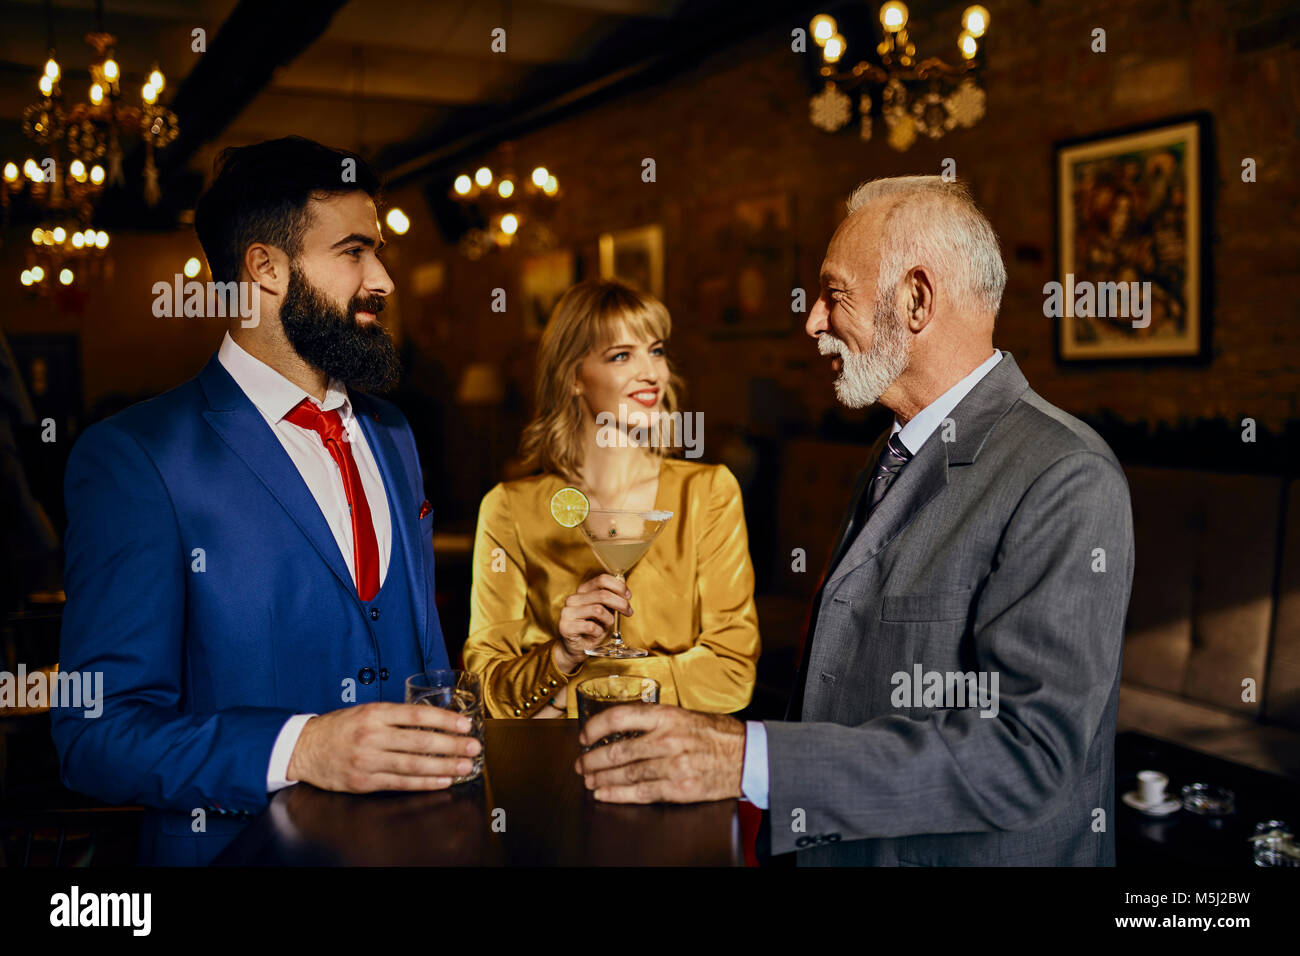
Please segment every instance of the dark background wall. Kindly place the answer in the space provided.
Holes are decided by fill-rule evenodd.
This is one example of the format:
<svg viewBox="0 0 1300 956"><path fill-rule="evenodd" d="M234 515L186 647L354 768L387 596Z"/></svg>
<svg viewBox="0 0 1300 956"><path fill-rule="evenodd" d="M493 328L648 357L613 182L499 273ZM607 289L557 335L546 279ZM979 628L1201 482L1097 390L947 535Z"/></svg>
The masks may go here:
<svg viewBox="0 0 1300 956"><path fill-rule="evenodd" d="M676 322L673 351L689 385L688 407L705 413L705 458L724 456L740 434L759 442L790 434L851 434L867 413L845 413L835 403L827 367L802 329L803 317L777 307L771 318L789 325L783 333L738 337L716 335L706 287L711 222L737 202L773 195L788 197L796 255L790 283L813 291L822 254L851 187L867 177L936 172L951 157L1002 237L1009 279L994 343L1012 352L1037 391L1074 414L1152 426L1254 417L1264 431L1281 432L1297 415L1300 184L1295 175L1300 124L1300 54L1293 30L1246 28L1260 22L1281 24L1286 2L1070 3L1021 1L997 4L988 40L987 115L978 125L932 142L921 137L905 154L847 132L830 137L809 125L805 71L785 28L773 29L515 140L518 169L544 163L560 178L564 194L552 223L562 246L575 249L585 276L597 272L597 237L603 232L659 222L665 233L666 302ZM1058 140L1192 112L1208 111L1214 127L1210 206L1212 355L1206 366L1121 362L1081 369L1055 361L1051 322L1043 316L1043 284L1054 277L1053 143ZM528 413L534 347L518 292L522 253L508 250L471 263L441 238L417 183L392 192L414 223L387 256L399 290L387 318L409 344L412 370L401 397L418 419L427 470L447 473L448 519L472 521L478 493L495 479ZM161 391L195 373L221 338L213 320L158 320L149 311L152 283L173 273L198 247L191 234L167 237L115 235L116 268L108 307L56 313L44 299L10 302L4 324L8 333L69 331L81 334L88 405L112 392ZM448 405L460 376L471 361L497 363L509 383L508 402L485 423ZM948 54L960 5L909 25L922 53ZM446 284L436 295L415 294L413 272L441 262ZM0 272L16 274L19 249L0 249ZM1257 161L1258 182L1242 183L1239 171L1244 157ZM1094 27L1107 30L1108 53L1089 51ZM490 311L492 289L508 290L506 314ZM657 183L642 182L641 161L656 160Z"/></svg>

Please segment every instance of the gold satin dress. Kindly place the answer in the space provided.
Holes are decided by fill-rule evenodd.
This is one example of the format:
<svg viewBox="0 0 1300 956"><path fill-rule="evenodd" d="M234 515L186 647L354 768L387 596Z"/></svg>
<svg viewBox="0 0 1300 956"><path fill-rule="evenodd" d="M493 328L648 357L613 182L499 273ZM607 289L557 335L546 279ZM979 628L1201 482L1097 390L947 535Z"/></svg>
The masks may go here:
<svg viewBox="0 0 1300 956"><path fill-rule="evenodd" d="M576 685L587 678L615 672L650 677L660 682L660 702L708 712L732 713L750 703L760 648L753 575L739 483L725 466L664 458L654 508L675 513L647 552L626 576L634 615L621 617L620 630L625 644L650 650L650 657L622 660L588 657L575 674L567 676L552 662L551 651L558 638L557 622L566 600L590 576L604 571L579 528L563 528L550 516L550 498L569 482L548 473L496 485L483 499L478 518L473 560L470 630L464 649L465 667L480 676L490 717L532 717L567 682L567 716L577 717Z"/></svg>

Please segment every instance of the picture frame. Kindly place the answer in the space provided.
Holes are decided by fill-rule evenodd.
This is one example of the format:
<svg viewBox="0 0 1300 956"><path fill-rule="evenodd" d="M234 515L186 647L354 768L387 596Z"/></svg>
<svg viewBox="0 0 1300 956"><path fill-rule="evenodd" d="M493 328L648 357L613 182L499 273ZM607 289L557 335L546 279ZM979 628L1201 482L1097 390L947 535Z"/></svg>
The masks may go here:
<svg viewBox="0 0 1300 956"><path fill-rule="evenodd" d="M1056 262L1053 279L1044 289L1044 314L1053 320L1054 349L1058 362L1070 364L1123 361L1205 362L1209 357L1211 316L1208 311L1211 268L1209 249L1213 146L1210 114L1197 113L1056 142L1054 148Z"/></svg>
<svg viewBox="0 0 1300 956"><path fill-rule="evenodd" d="M602 279L618 278L629 283L663 301L664 297L664 251L663 228L657 223L630 229L600 234L598 242L599 256L599 274Z"/></svg>
<svg viewBox="0 0 1300 956"><path fill-rule="evenodd" d="M65 424L79 422L84 412L84 395L81 360L80 334L68 332L12 333L7 336L8 344L37 421L50 418Z"/></svg>
<svg viewBox="0 0 1300 956"><path fill-rule="evenodd" d="M524 258L521 265L520 282L520 294L523 305L526 338L532 340L539 339L555 306L566 291L577 281L577 258L573 249L558 249Z"/></svg>

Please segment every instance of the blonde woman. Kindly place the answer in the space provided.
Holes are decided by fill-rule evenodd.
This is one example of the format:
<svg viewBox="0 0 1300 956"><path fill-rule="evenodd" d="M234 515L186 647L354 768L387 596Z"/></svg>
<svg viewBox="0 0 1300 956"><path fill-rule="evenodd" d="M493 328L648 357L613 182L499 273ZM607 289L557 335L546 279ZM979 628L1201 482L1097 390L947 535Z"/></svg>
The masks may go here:
<svg viewBox="0 0 1300 956"><path fill-rule="evenodd" d="M575 683L603 673L626 673L655 678L660 683L660 701L702 711L728 713L742 710L751 699L760 647L746 528L739 485L727 467L688 461L661 441L609 441L608 420L644 424L653 414L677 412L679 383L665 353L671 329L669 313L658 300L617 281L585 281L569 289L557 305L542 338L537 359L535 417L525 431L520 449L538 475L496 485L481 502L474 553L470 633L464 649L465 667L481 676L489 713L495 717L576 717ZM673 518L623 582L601 570L580 529L561 527L550 514L551 497L566 485L581 489L594 509L672 511ZM625 644L649 650L648 657L620 660L586 655L612 631L615 611L624 616L619 627ZM642 428L622 433L634 439Z"/></svg>

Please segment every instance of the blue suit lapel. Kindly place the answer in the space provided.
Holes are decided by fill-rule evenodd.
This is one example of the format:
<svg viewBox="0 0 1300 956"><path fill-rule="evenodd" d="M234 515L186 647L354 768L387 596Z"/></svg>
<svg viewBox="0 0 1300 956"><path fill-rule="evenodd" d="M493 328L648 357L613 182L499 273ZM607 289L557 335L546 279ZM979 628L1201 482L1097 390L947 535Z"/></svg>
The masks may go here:
<svg viewBox="0 0 1300 956"><path fill-rule="evenodd" d="M259 479L295 522L326 564L357 602L356 587L332 532L319 506L293 462L261 414L229 375L214 355L199 376L210 406L203 414L206 421Z"/></svg>

